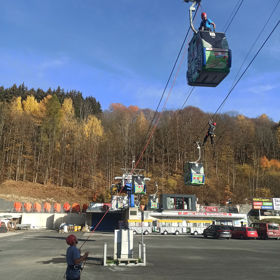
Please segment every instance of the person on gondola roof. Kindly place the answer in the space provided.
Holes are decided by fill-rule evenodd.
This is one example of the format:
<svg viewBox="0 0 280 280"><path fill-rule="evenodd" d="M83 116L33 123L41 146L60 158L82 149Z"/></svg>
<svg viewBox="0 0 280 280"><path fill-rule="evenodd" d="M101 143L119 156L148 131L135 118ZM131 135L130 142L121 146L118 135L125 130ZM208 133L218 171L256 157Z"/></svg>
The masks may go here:
<svg viewBox="0 0 280 280"><path fill-rule="evenodd" d="M200 25L199 30L204 31L212 31L211 27L213 26L214 32L216 27L216 26L214 22L210 19L207 19L207 14L204 12L202 12L201 17L202 20Z"/></svg>

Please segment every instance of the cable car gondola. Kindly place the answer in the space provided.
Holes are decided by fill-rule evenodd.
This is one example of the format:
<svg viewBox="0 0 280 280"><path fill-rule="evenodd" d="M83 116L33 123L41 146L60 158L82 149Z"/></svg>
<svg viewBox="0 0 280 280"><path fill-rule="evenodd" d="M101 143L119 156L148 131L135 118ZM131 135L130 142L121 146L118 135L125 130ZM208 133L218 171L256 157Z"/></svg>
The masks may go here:
<svg viewBox="0 0 280 280"><path fill-rule="evenodd" d="M204 168L202 163L192 162L188 162L185 167L185 184L188 185L201 185L205 184L205 179Z"/></svg>
<svg viewBox="0 0 280 280"><path fill-rule="evenodd" d="M205 177L203 164L199 162L201 156L201 152L199 142L196 142L197 146L197 147L199 150L199 157L197 161L193 162L188 162L185 164L184 171L184 180L186 185L204 185L205 183Z"/></svg>
<svg viewBox="0 0 280 280"><path fill-rule="evenodd" d="M190 8L190 24L192 29L194 33L193 37L189 44L188 53L188 62L187 81L190 86L195 86L216 87L228 74L230 72L232 55L230 50L228 44L225 33L208 31L200 30L198 31L194 28L192 20L192 13L195 9L195 5L201 1L199 0L185 0L185 2L194 2Z"/></svg>

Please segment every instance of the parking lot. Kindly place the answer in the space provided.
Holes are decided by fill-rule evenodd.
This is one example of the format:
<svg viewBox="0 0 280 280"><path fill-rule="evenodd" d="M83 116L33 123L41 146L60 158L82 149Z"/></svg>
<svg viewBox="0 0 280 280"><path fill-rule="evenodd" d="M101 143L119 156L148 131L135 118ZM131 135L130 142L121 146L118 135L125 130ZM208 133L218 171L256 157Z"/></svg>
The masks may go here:
<svg viewBox="0 0 280 280"><path fill-rule="evenodd" d="M108 243L108 255L113 255L113 234L93 233L88 242L83 246L82 251L89 250L90 257L82 273L81 279L216 279L247 279L279 279L280 271L280 241L274 240L227 240L205 239L199 236L144 236L147 247L147 259L148 265L144 267L105 267L101 265L104 241ZM0 234L1 247L0 251L1 279L19 279L23 280L48 279L63 279L66 266L65 261L65 254L67 247L65 240L66 234L62 234L52 231L25 231L18 234ZM83 233L78 233L79 245L87 238ZM135 236L134 245L137 252L140 236Z"/></svg>

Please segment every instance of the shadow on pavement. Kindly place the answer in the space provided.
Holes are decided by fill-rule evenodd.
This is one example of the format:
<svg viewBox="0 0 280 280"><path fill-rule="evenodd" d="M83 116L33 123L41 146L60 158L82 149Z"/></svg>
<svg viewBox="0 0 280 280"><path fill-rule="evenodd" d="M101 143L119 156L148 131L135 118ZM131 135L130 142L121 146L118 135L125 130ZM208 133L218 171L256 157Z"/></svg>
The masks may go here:
<svg viewBox="0 0 280 280"><path fill-rule="evenodd" d="M66 257L65 255L61 255L61 257L56 257L49 260L43 261L39 261L36 263L45 264L58 264L65 263L66 266ZM99 265L103 264L103 258L92 257L88 257L86 263L88 265Z"/></svg>
<svg viewBox="0 0 280 280"><path fill-rule="evenodd" d="M66 236L34 236L36 237L32 237L32 239L53 239L64 240L64 241L66 240ZM80 238L78 235L77 237L79 242L78 243L78 244L84 242L84 241L91 242L95 242L96 240L88 238Z"/></svg>
<svg viewBox="0 0 280 280"><path fill-rule="evenodd" d="M103 258L93 257L88 257L86 263L88 265L98 265L98 266L103 264Z"/></svg>
<svg viewBox="0 0 280 280"><path fill-rule="evenodd" d="M62 263L66 263L66 257L65 255L61 255L61 257L56 257L46 261L39 261L36 263L47 264L55 264Z"/></svg>

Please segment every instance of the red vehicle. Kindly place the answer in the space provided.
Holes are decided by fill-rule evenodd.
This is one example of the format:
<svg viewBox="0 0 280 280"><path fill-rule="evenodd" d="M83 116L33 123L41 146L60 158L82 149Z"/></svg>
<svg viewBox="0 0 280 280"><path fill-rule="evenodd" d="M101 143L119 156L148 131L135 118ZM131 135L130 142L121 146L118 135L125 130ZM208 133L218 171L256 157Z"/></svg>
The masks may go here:
<svg viewBox="0 0 280 280"><path fill-rule="evenodd" d="M260 239L280 239L280 231L279 224L271 223L264 223L258 222L260 223L252 223L251 226L252 227L256 228L257 231Z"/></svg>
<svg viewBox="0 0 280 280"><path fill-rule="evenodd" d="M245 227L233 227L232 230L232 238L247 239L254 239L258 238L258 233L256 229L252 227L247 227L243 226Z"/></svg>

